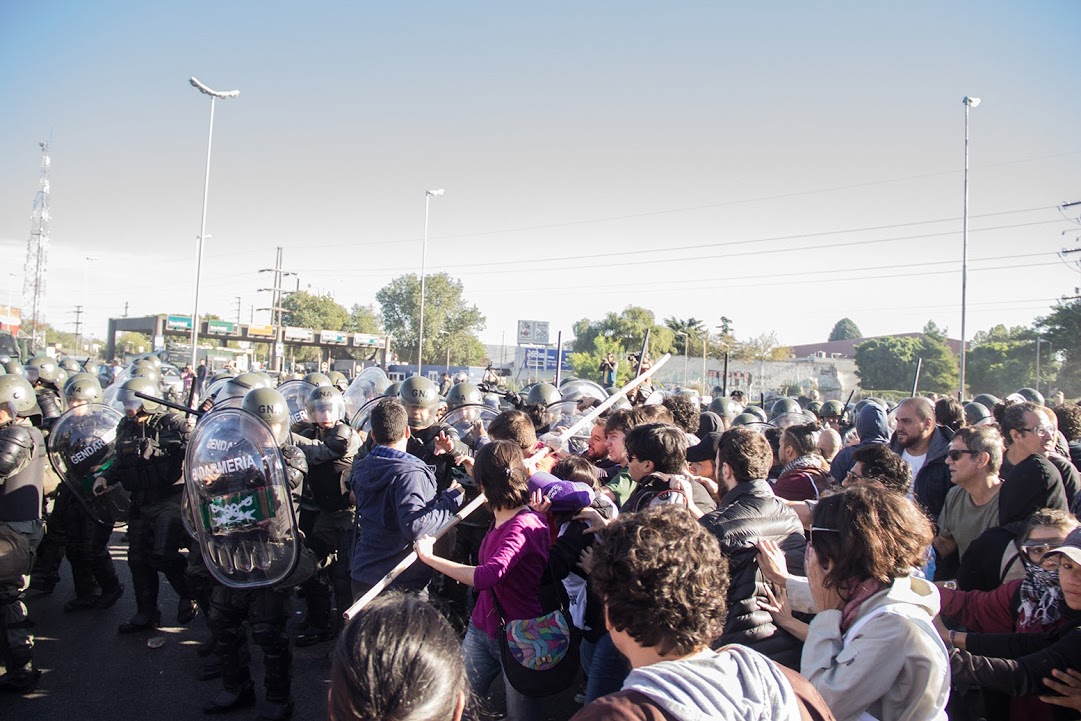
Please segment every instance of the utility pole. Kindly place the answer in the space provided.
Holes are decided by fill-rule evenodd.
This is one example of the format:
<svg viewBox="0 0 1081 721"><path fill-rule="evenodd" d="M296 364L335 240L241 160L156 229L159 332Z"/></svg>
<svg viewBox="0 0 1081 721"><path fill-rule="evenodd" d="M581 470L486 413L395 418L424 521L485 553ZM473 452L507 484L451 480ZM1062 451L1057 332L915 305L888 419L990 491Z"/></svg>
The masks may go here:
<svg viewBox="0 0 1081 721"><path fill-rule="evenodd" d="M129 314L129 302L125 301L123 316L125 318L127 318Z"/></svg>
<svg viewBox="0 0 1081 721"><path fill-rule="evenodd" d="M275 267L270 269L260 269L259 273L273 273L273 287L260 289L259 292L271 292L271 307L259 309L271 311L271 321L275 328L275 338L272 349L271 369L275 371L281 370L284 353L282 323L282 301L284 294L290 292L282 290L282 279L287 276L296 276L296 273L287 272L282 269L283 248L279 245L276 250Z"/></svg>
<svg viewBox="0 0 1081 721"><path fill-rule="evenodd" d="M235 297L236 305L236 322L239 326L241 322L241 299L240 295Z"/></svg>
<svg viewBox="0 0 1081 721"><path fill-rule="evenodd" d="M44 329L44 310L46 303L47 267L49 245L50 201L50 188L49 171L51 163L50 148L51 140L39 142L42 153L41 168L38 191L34 196L30 236L28 240L23 276L23 313L30 312L30 345L32 354L45 346Z"/></svg>
<svg viewBox="0 0 1081 721"><path fill-rule="evenodd" d="M83 305L76 305L74 310L75 318L74 324L75 326L75 334L76 338L75 345L75 353L78 354L81 350L82 346L81 341L81 317L83 310Z"/></svg>

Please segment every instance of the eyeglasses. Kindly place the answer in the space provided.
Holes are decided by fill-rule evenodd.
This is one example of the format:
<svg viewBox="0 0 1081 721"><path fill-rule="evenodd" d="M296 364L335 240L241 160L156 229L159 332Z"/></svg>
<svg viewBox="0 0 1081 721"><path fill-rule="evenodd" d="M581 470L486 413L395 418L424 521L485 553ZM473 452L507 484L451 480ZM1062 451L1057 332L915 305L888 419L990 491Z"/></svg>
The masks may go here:
<svg viewBox="0 0 1081 721"><path fill-rule="evenodd" d="M950 449L947 453L948 458L953 461L958 461L965 455L977 455L978 451L955 449Z"/></svg>
<svg viewBox="0 0 1081 721"><path fill-rule="evenodd" d="M1023 432L1033 433L1040 437L1046 438L1054 436L1055 432L1054 428L1048 424L1042 424L1028 428L1021 428Z"/></svg>
<svg viewBox="0 0 1081 721"><path fill-rule="evenodd" d="M840 530L831 528L811 526L809 529L809 542L813 544L813 536L815 532L825 532L840 533Z"/></svg>
<svg viewBox="0 0 1081 721"><path fill-rule="evenodd" d="M1051 551L1060 547L1065 539L1059 539L1057 540L1047 540L1022 544L1021 549L1032 563L1040 563L1044 556Z"/></svg>

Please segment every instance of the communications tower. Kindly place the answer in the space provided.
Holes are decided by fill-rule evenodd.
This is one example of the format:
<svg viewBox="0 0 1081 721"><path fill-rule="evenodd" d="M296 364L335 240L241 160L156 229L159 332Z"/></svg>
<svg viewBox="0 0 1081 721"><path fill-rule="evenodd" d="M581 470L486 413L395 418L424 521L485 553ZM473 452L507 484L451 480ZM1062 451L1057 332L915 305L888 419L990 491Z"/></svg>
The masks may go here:
<svg viewBox="0 0 1081 721"><path fill-rule="evenodd" d="M46 297L50 213L49 209L50 193L49 169L51 161L48 141L43 141L38 144L42 150L41 170L38 190L34 197L30 232L23 275L22 310L22 329L29 334L32 354L45 348L44 310Z"/></svg>

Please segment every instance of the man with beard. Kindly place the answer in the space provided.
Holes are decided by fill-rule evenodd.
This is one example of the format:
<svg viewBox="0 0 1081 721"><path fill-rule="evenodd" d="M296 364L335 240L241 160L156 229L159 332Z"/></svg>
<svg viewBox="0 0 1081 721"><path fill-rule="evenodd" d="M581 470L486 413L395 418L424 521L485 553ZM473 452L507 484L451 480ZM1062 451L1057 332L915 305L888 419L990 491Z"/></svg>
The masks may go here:
<svg viewBox="0 0 1081 721"><path fill-rule="evenodd" d="M898 407L895 418L897 425L890 447L908 463L912 471L912 496L927 512L932 519L937 519L942 509L947 494L952 486L946 460L953 434L948 428L936 424L933 404L928 399L916 397L904 400Z"/></svg>

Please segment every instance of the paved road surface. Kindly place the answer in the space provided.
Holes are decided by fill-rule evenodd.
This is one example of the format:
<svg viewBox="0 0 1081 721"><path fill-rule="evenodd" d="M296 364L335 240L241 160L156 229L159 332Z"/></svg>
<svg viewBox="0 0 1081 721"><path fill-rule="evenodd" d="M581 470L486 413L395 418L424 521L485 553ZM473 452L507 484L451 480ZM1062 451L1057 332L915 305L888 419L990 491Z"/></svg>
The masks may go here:
<svg viewBox="0 0 1081 721"><path fill-rule="evenodd" d="M62 581L50 596L31 591L26 596L36 634L35 661L43 675L37 691L29 696L0 695L0 719L15 721L113 721L203 719L202 704L220 688L221 680L201 681L197 678L203 660L196 655L196 647L209 636L204 618L200 615L188 626L175 625L177 597L163 576L159 603L166 626L154 633L117 635L117 626L134 615L135 607L126 560L126 546L120 543L120 534L114 534L111 549L126 592L113 609L70 614L62 612L64 603L74 595L66 560L62 569ZM331 642L294 650L294 719L325 720ZM549 700L550 718L557 721L569 718L578 708L573 701L573 689ZM252 645L252 672L258 696L262 698L262 658L259 646ZM218 717L224 720L255 718L254 708ZM294 638L301 602L294 601L290 633ZM154 650L147 646L148 639L163 636L166 644Z"/></svg>

